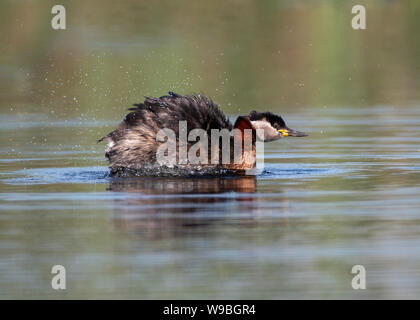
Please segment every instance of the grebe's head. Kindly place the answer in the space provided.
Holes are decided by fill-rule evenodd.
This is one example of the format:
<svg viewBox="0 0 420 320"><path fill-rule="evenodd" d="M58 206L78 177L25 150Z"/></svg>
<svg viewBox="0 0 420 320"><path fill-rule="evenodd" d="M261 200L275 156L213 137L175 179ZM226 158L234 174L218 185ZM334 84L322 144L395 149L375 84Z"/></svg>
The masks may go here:
<svg viewBox="0 0 420 320"><path fill-rule="evenodd" d="M283 137L302 137L307 136L307 134L291 129L287 127L284 121L281 117L270 112L262 112L252 111L248 117L252 124L255 129L263 129L261 130L257 130L257 138L262 141L267 142L277 140Z"/></svg>

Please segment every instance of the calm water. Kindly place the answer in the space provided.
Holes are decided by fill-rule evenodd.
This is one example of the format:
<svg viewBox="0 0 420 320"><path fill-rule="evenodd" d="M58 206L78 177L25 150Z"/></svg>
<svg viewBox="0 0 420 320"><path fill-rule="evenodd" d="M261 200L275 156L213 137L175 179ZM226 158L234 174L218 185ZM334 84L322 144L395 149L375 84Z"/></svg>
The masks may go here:
<svg viewBox="0 0 420 320"><path fill-rule="evenodd" d="M201 2L164 0L157 2L128 0L121 4L114 1L62 1L67 11L67 30L51 30L51 5L48 1L0 1L0 239L0 298L328 298L420 298L420 2L416 0L393 1L359 0L367 7L367 30L356 31L351 28L351 4L345 1L225 1ZM116 127L131 104L142 101L144 95L159 96L170 90L183 94L202 92L216 100L228 115L246 114L252 109L282 114L290 127L310 133L310 137L285 139L265 145L265 170L260 176L239 178L153 178L110 180L103 146L95 141ZM67 290L59 293L51 288L51 267L58 264L67 267ZM363 265L367 271L367 290L351 289L352 265Z"/></svg>
<svg viewBox="0 0 420 320"><path fill-rule="evenodd" d="M417 298L420 293L420 107L405 108L403 113L390 106L379 106L353 112L353 109L312 109L302 114L292 113L288 120L291 125L310 132L310 136L303 139L289 139L267 144L265 171L257 177L231 178L148 178L112 180L108 177L103 155L103 146L92 143L91 148L80 148L76 144L79 139L75 133L86 130L101 132L108 130L108 123L74 122L47 123L24 118L12 120L20 123L21 131L45 128L51 140L38 146L17 136L7 117L2 117L1 176L0 210L1 298L112 298ZM62 264L67 268L68 290L59 294L50 288L51 265ZM362 292L351 289L351 266L362 263L366 268L368 289ZM3 143L12 138L16 146L12 151ZM387 129L394 126L400 129L391 135ZM55 140L60 141L60 148L55 148Z"/></svg>

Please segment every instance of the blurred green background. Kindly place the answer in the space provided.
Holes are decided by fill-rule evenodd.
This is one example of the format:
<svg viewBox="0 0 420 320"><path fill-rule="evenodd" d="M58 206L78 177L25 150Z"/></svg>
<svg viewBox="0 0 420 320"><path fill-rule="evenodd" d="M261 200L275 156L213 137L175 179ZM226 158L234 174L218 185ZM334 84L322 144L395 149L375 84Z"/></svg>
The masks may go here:
<svg viewBox="0 0 420 320"><path fill-rule="evenodd" d="M51 9L55 1L17 1L1 0L0 5L0 112L17 114L43 111L52 118L121 119L129 105L142 100L144 95L159 96L171 90L184 94L202 92L216 100L228 114L247 113L252 107L284 112L291 108L389 105L403 106L419 100L419 66L420 4L419 0L319 1L141 1L59 1L67 10L67 30L53 30L51 26ZM351 7L356 4L364 4L367 11L367 29L355 31L351 27Z"/></svg>

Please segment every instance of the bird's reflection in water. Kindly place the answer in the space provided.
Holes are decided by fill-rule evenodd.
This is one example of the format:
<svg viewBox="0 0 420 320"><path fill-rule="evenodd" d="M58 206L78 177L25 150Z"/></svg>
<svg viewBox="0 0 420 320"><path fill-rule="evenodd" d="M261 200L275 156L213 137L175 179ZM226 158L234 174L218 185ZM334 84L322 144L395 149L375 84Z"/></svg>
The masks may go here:
<svg viewBox="0 0 420 320"><path fill-rule="evenodd" d="M112 180L107 190L118 193L123 192L126 197L115 197L115 222L117 228L142 234L149 237L156 238L172 237L180 235L185 235L196 231L198 227L207 227L230 220L235 216L235 222L247 225L255 224L252 214L255 207L255 199L256 181L255 176L244 176L240 177L189 178L145 177Z"/></svg>

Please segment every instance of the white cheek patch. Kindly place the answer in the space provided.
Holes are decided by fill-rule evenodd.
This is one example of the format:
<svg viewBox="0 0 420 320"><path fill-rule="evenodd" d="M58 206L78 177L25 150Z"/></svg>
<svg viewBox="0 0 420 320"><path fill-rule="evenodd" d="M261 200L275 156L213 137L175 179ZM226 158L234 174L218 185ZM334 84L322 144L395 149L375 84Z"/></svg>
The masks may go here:
<svg viewBox="0 0 420 320"><path fill-rule="evenodd" d="M271 141L278 139L280 135L278 131L275 129L266 121L256 120L258 121L251 121L255 129L263 129L261 130L257 130L257 137L259 140L268 142Z"/></svg>

